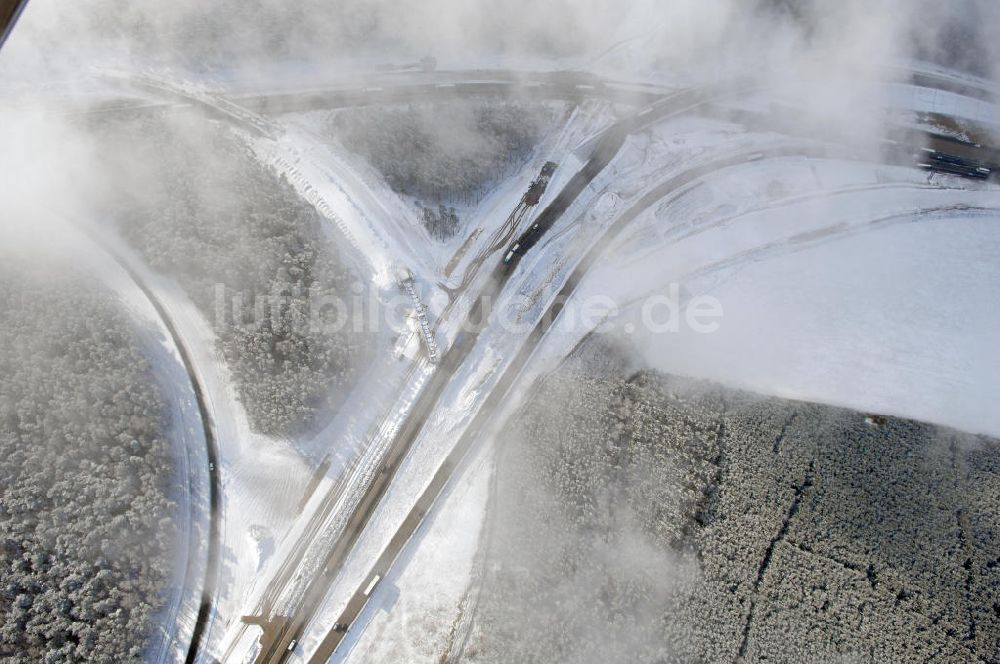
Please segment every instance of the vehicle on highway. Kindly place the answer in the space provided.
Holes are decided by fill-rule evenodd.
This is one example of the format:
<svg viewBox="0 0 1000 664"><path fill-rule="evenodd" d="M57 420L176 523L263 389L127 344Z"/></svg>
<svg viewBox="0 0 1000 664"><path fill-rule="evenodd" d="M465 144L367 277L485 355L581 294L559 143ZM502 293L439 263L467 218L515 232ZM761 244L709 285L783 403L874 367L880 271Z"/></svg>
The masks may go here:
<svg viewBox="0 0 1000 664"><path fill-rule="evenodd" d="M296 647L298 642L296 639L292 639L289 644L287 648L287 652L292 652L295 648Z"/></svg>
<svg viewBox="0 0 1000 664"><path fill-rule="evenodd" d="M365 597L369 597L380 580L382 575L376 574L369 583L363 593Z"/></svg>
<svg viewBox="0 0 1000 664"><path fill-rule="evenodd" d="M532 182L522 199L523 205L534 206L538 204L547 187L551 177L558 166L557 162L547 161L543 166L537 179ZM516 256L522 255L536 243L541 234L540 224L536 222L514 242L503 259L503 265L510 265Z"/></svg>
<svg viewBox="0 0 1000 664"><path fill-rule="evenodd" d="M537 243L541 236L540 224L536 222L515 241L503 259L503 263L507 265L511 264L515 258L521 256Z"/></svg>
<svg viewBox="0 0 1000 664"><path fill-rule="evenodd" d="M992 170L983 164L967 159L935 150L931 148L923 148L923 152L927 154L928 160L918 163L919 166L928 170L938 171L976 179L986 179L991 176Z"/></svg>

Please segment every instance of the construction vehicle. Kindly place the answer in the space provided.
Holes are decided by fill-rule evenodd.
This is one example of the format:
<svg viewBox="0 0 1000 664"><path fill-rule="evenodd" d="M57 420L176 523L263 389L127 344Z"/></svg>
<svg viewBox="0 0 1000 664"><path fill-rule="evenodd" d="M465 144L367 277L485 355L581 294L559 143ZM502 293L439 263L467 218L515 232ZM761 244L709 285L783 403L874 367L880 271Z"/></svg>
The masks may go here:
<svg viewBox="0 0 1000 664"><path fill-rule="evenodd" d="M557 166L555 162L547 161L542 168L539 177L531 183L522 200L525 205L534 206L538 204L547 187L549 181Z"/></svg>
<svg viewBox="0 0 1000 664"><path fill-rule="evenodd" d="M554 162L548 160L543 166L537 179L533 181L522 198L520 209L526 210L530 207L538 205L542 196L546 190L550 180L558 165ZM526 249L524 239L537 235L539 224L535 223L512 245L502 260L505 265L509 264Z"/></svg>

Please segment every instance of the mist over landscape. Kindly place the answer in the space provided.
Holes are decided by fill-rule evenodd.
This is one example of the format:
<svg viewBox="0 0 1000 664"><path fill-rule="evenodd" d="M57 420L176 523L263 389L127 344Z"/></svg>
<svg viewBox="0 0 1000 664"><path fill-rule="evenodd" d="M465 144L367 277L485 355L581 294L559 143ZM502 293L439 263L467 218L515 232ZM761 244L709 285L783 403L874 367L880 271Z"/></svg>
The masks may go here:
<svg viewBox="0 0 1000 664"><path fill-rule="evenodd" d="M1000 662L1000 312L1000 5L990 0L670 0L592 0L193 2L31 0L9 3L16 18L0 51L0 662L387 663Z"/></svg>

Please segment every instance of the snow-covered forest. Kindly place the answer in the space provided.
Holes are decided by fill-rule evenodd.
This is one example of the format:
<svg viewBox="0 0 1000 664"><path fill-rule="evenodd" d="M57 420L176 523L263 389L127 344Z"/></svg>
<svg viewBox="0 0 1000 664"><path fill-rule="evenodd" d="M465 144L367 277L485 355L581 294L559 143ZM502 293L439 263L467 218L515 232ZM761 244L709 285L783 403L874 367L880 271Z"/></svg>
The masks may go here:
<svg viewBox="0 0 1000 664"><path fill-rule="evenodd" d="M327 131L351 150L361 155L380 172L394 191L421 200L425 225L433 237L446 240L458 230L460 221L451 205L474 206L488 193L490 183L497 183L510 174L527 159L538 140L557 114L556 107L509 101L465 100L433 104L428 103L394 107L365 108L335 113L327 124Z"/></svg>
<svg viewBox="0 0 1000 664"><path fill-rule="evenodd" d="M166 420L162 398L133 326L114 297L80 275L66 274L56 280L8 263L0 273L0 408L0 596L0 660L14 663L139 661L160 596L171 573L175 506L168 493L171 465L169 448L163 434Z"/></svg>
<svg viewBox="0 0 1000 664"><path fill-rule="evenodd" d="M627 376L618 368L597 368L592 358L578 357L550 378L504 432L482 590L473 634L465 651L468 661L652 662L729 661L825 662L836 661L995 661L1000 655L1000 574L997 567L997 505L1000 500L1000 443L916 422L743 393L709 383L645 372Z"/></svg>
<svg viewBox="0 0 1000 664"><path fill-rule="evenodd" d="M177 280L214 328L252 425L263 434L288 435L313 427L337 405L367 356L366 336L351 325L332 325L309 305L335 297L347 302L352 296L352 274L330 240L324 236L318 212L297 196L289 184L255 160L248 147L230 130L194 113L107 121L95 129L114 162L108 166L121 177L108 179L119 184L109 195L108 213L150 266Z"/></svg>

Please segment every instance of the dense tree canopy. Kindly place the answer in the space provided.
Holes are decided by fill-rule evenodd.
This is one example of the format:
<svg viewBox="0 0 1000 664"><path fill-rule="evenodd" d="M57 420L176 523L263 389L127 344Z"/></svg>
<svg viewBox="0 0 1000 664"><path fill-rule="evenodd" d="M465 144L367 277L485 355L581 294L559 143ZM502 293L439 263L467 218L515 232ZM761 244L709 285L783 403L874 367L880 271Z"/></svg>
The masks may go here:
<svg viewBox="0 0 1000 664"><path fill-rule="evenodd" d="M175 510L167 491L171 460L163 434L165 408L132 325L112 297L78 281L42 283L4 269L0 275L0 421L0 659L7 662L122 662L139 660L150 628L150 622L170 573Z"/></svg>
<svg viewBox="0 0 1000 664"><path fill-rule="evenodd" d="M1000 661L1000 443L916 422L743 393L707 383L645 372L628 377L599 366L586 352L549 378L505 431L482 594L466 661L611 662L773 661L778 662Z"/></svg>
<svg viewBox="0 0 1000 664"><path fill-rule="evenodd" d="M366 337L348 324L336 330L311 313L310 304L335 296L349 302L351 277L333 245L324 237L318 213L284 180L259 163L241 141L225 128L196 115L146 116L127 121L113 120L98 128L107 153L119 161L110 165L121 188L112 195L111 213L128 239L153 267L177 279L215 328L223 352L233 370L239 392L253 427L268 434L287 435L305 429L336 406L366 356ZM217 307L217 294L222 292L222 310Z"/></svg>
<svg viewBox="0 0 1000 664"><path fill-rule="evenodd" d="M433 237L445 240L457 231L459 224L453 210L448 210L443 204L471 205L479 202L494 184L523 164L557 113L554 107L529 105L513 102L487 102L477 100L342 111L334 115L329 124L330 133L363 157L382 174L392 190L424 200L424 222Z"/></svg>

